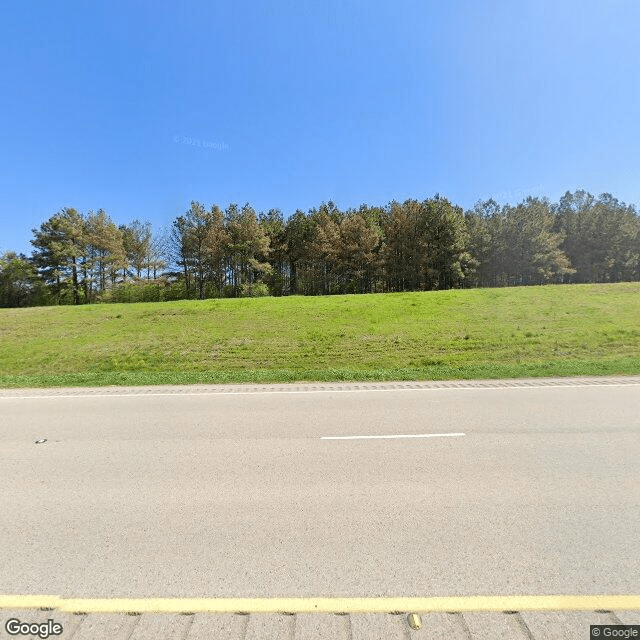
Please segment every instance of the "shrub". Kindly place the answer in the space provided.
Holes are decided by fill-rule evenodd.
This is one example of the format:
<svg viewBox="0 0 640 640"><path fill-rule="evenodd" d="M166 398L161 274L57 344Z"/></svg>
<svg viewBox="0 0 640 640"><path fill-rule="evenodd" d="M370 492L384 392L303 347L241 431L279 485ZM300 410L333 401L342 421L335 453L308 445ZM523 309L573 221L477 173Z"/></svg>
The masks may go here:
<svg viewBox="0 0 640 640"><path fill-rule="evenodd" d="M240 297L261 297L269 295L269 291L268 286L264 283L252 283L240 285L239 290Z"/></svg>

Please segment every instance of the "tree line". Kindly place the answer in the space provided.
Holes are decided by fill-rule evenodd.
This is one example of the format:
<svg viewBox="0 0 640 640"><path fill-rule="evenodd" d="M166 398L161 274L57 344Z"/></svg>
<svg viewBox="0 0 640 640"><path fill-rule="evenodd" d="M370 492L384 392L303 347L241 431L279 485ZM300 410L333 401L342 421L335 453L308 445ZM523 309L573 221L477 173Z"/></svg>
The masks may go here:
<svg viewBox="0 0 640 640"><path fill-rule="evenodd" d="M567 193L555 204L546 198L528 197L515 206L487 200L466 211L440 195L424 200L394 201L385 206L366 206L342 211L331 201L305 212L298 210L286 219L278 209L257 213L249 204L206 207L197 201L173 221L170 229L154 231L148 221L117 225L104 210L83 214L72 208L64 208L33 231L31 257L9 251L0 256L0 307L125 301L143 301L272 295L322 295L544 284L631 281L640 280L640 218L633 205L628 205L605 193L596 197L582 190Z"/></svg>

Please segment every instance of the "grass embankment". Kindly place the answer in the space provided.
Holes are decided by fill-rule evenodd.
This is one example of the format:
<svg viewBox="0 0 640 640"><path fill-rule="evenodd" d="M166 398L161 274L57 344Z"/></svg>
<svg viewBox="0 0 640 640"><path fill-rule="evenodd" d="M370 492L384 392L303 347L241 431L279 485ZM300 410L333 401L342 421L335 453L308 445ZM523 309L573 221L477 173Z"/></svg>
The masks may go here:
<svg viewBox="0 0 640 640"><path fill-rule="evenodd" d="M590 375L640 374L640 283L551 286L364 295L215 300L14 309L0 309L0 387L17 387L303 381L457 379Z"/></svg>

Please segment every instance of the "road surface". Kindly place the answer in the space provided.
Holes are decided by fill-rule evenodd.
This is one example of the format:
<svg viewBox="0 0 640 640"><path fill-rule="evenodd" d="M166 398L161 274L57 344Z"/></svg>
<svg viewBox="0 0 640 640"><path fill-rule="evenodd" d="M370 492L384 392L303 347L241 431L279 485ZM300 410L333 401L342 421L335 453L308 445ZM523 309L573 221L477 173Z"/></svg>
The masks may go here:
<svg viewBox="0 0 640 640"><path fill-rule="evenodd" d="M640 377L553 380L302 384L293 385L15 390L0 390L0 594L54 594L63 598L209 598L465 596L640 594Z"/></svg>

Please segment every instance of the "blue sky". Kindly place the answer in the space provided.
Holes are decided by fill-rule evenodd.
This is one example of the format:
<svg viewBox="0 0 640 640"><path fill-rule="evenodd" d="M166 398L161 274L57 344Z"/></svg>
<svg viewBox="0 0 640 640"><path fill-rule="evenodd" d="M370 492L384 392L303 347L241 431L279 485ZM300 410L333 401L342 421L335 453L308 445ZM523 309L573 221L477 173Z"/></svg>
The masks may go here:
<svg viewBox="0 0 640 640"><path fill-rule="evenodd" d="M207 205L250 202L257 211L280 208L286 216L332 199L341 209L440 194L468 209L481 199L515 202L530 194L558 199L564 191L583 188L595 194L607 192L628 203L640 204L640 70L636 40L640 29L640 4L635 0L540 0L526 3L509 0L426 0L172 1L144 0L76 1L11 0L4 3L0 28L0 72L3 78L0 105L0 248L31 253L31 230L67 205L83 211L104 208L118 224L138 218L165 227L195 199Z"/></svg>

